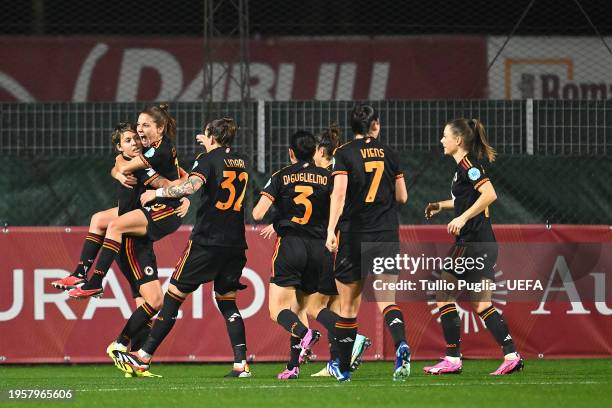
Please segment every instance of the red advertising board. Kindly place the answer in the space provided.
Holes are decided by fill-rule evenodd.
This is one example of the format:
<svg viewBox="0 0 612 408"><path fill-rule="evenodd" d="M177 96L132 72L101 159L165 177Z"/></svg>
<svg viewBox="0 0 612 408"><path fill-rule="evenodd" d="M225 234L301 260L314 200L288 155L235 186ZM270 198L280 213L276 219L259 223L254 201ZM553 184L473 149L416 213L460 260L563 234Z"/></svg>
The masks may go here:
<svg viewBox="0 0 612 408"><path fill-rule="evenodd" d="M486 42L484 37L431 37L363 38L275 38L249 41L251 98L267 100L310 100L480 98L486 95ZM201 38L162 38L82 37L72 38L0 37L0 101L34 102L61 101L69 102L104 101L124 102L157 100L172 101L201 101L203 85L203 46ZM214 46L215 54L213 98L217 101L237 100L241 91L233 79L240 74L237 55L238 43L225 42Z"/></svg>
<svg viewBox="0 0 612 408"><path fill-rule="evenodd" d="M115 264L107 276L104 297L85 301L73 300L50 286L50 281L71 271L80 251L87 228L21 227L0 232L0 363L106 362L105 348L119 333L134 306L128 286ZM551 301L550 293L536 301L510 302L501 306L518 348L527 357L558 358L612 356L612 310L605 301L595 302L582 294L581 286L577 285L579 299ZM273 243L258 236L259 229L248 227L248 260L242 279L250 288L240 293L238 300L246 325L249 355L257 361L277 361L287 358L289 343L288 335L270 320L267 308L267 291ZM232 353L222 319L214 304L211 288L207 283L184 303L181 317L157 354L158 361L231 361ZM497 226L496 231L499 242L516 243L518 254L534 243L552 243L560 249L577 242L611 244L612 232L607 226L554 226L550 229L535 226ZM434 305L423 301L400 302L407 321L408 338L416 359L436 359L443 353L444 345ZM463 323L462 350L467 358L497 358L500 351L480 319L468 310L459 307ZM393 345L374 303L363 301L359 319L359 331L372 338L374 345L366 355L366 359L393 358ZM155 244L162 284L166 282L187 241L190 227L184 227L179 231ZM402 242L427 242L447 245L451 242L443 226L427 227L403 226L401 232ZM596 270L609 275L612 267L609 256L604 253L594 265ZM514 258L500 254L499 267L511 269ZM322 360L328 356L325 341L314 350ZM565 255L571 273L575 271L575 263ZM555 265L541 265L554 273Z"/></svg>

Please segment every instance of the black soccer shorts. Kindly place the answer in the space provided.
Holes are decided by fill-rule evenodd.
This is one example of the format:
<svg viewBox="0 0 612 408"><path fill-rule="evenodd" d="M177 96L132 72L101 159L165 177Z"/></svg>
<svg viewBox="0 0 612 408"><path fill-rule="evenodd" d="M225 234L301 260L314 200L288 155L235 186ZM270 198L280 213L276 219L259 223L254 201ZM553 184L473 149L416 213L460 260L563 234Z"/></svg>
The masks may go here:
<svg viewBox="0 0 612 408"><path fill-rule="evenodd" d="M148 221L147 230L147 235L151 241L157 241L174 232L179 228L182 223L182 219L176 214L176 208L168 204L155 204L140 209L145 215Z"/></svg>
<svg viewBox="0 0 612 408"><path fill-rule="evenodd" d="M497 242L459 242L452 247L447 256L453 259L453 268L444 269L459 280L464 280L470 282L480 282L483 278L490 279L493 283L495 280L495 272L494 268L496 264L498 255L498 246Z"/></svg>
<svg viewBox="0 0 612 408"><path fill-rule="evenodd" d="M133 298L140 297L139 289L142 284L156 280L158 280L158 273L156 259L153 247L153 242L147 237L137 237L123 236L122 244L118 259L117 261L123 274L128 281L131 287Z"/></svg>
<svg viewBox="0 0 612 408"><path fill-rule="evenodd" d="M386 258L391 257L395 257L399 252L399 230L390 230L388 231L364 232L339 232L337 236L338 250L334 263L334 275L337 280L343 283L350 283L366 279L372 272L374 258L382 257ZM382 273L397 275L399 274L399 270L386 270Z"/></svg>
<svg viewBox="0 0 612 408"><path fill-rule="evenodd" d="M293 287L307 294L318 292L328 295L337 294L334 278L331 272L332 266L331 254L325 249L325 240L292 235L277 238L276 246L272 260L272 273L270 282L282 287Z"/></svg>
<svg viewBox="0 0 612 408"><path fill-rule="evenodd" d="M245 248L214 246L203 246L189 240L186 249L177 264L171 279L171 283L184 293L190 293L198 289L200 285L214 280L214 291L221 295L233 291L245 289L247 286L240 283L243 269L246 264Z"/></svg>

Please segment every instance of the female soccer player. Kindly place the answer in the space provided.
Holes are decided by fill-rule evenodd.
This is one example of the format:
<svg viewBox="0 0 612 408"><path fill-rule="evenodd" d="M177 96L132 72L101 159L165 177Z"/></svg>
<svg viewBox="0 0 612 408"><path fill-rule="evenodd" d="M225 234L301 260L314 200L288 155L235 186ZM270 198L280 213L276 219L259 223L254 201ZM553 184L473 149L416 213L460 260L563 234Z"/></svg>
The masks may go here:
<svg viewBox="0 0 612 408"><path fill-rule="evenodd" d="M115 356L122 364L117 367L126 372L140 372L148 370L152 357L174 325L177 314L186 297L204 283L214 281L214 290L218 306L224 317L234 350L235 359L233 369L227 376L243 378L252 376L246 360L246 339L243 320L235 302L237 290L246 288L239 281L246 262L245 252L247 248L245 234L243 201L249 177L246 158L230 148L238 128L232 118L223 118L212 121L206 128L203 135L197 135L197 141L205 147L207 153L197 158L187 180L179 185L145 192L141 197L141 203L145 204L156 199L177 199L201 191L201 197L195 225L186 249L177 264L157 319L146 342L137 353L115 351Z"/></svg>
<svg viewBox="0 0 612 408"><path fill-rule="evenodd" d="M457 165L452 183L452 198L441 202L429 203L425 209L425 217L429 219L442 210L454 209L455 217L447 226L448 232L457 238L452 253L453 258L468 257L474 259L481 257L484 261L484 269L475 267L462 273L452 270L443 271L439 279L457 284L458 279L474 282L494 282L494 267L498 254L498 248L489 217L489 207L497 198L494 187L482 164L484 159L493 162L497 153L489 143L483 124L480 120L459 118L446 124L441 141L445 154L453 157ZM504 354L504 361L492 375L504 375L523 369L523 361L517 352L506 323L501 315L491 303L491 291L486 291L478 294L472 294L472 308L483 320L486 326L502 349ZM437 294L437 304L447 347L446 356L436 365L424 368L425 372L432 374L460 373L462 369L460 346L460 321L455 302L457 293L444 293Z"/></svg>
<svg viewBox="0 0 612 408"><path fill-rule="evenodd" d="M271 318L295 337L294 346L300 350L297 360L293 358L278 378L282 380L295 379L299 377L299 365L311 348L319 340L320 332L308 328L291 309L296 303L308 304L310 295L320 291L322 279L331 273L331 257L325 250L324 241L332 183L330 171L315 165L313 158L316 146L315 136L305 131L298 131L290 137L289 156L292 164L273 174L261 194L261 198L253 210L253 219L261 220L273 204L277 209L276 227L278 236L275 252L272 262L272 274L269 287L269 309ZM323 305L314 317L333 333L338 316Z"/></svg>
<svg viewBox="0 0 612 408"><path fill-rule="evenodd" d="M354 140L339 147L334 154L334 185L331 201L326 246L331 252L337 252L335 260L335 276L339 294L341 314L336 326L336 336L338 340L339 362L331 365L330 370L339 381L351 380L350 363L351 352L357 333L357 319L364 282L371 267L365 264L362 273L361 261L362 243L371 243L372 249L367 251L367 257L394 257L399 249L399 224L395 204L404 204L408 197L403 175L399 167L399 160L396 153L378 140L381 126L378 114L374 108L368 105L361 105L354 108L351 114L351 127L355 136ZM378 299L382 294L375 293L377 304L383 315L396 347L396 358L393 380L405 380L410 372L410 350L406 341L404 319L401 310L393 301ZM397 280L397 271L389 271L390 275L379 275L380 279L391 281ZM336 237L337 226L340 231Z"/></svg>
<svg viewBox="0 0 612 408"><path fill-rule="evenodd" d="M308 321L302 315L305 308L308 317L315 319L323 308L327 307L335 313L339 315L339 303L338 294L332 268L324 268L321 275L317 292L310 295L305 298L297 291L298 303L295 308L295 312L306 326ZM338 146L340 141L341 129L333 122L329 127L316 136L316 148L314 156L316 166L332 171L333 153ZM362 335L358 334L352 350L351 361L351 371L355 370L361 363L364 353L371 345L371 340ZM299 345L299 339L291 335L290 348L291 359L287 366L295 366L298 362L301 349ZM330 351L330 361L334 361L338 358L337 347L333 332L328 331L328 340ZM275 233L274 224L263 229L260 235L267 239ZM326 366L319 371L311 376L331 376ZM328 258L329 263L333 263L333 259ZM304 304L307 299L308 303Z"/></svg>
<svg viewBox="0 0 612 408"><path fill-rule="evenodd" d="M179 199L170 199L158 198L154 204L130 211L111 221L108 225L100 254L91 279L80 287L69 292L69 296L76 298L84 298L102 295L102 281L121 248L123 234L138 237L148 236L152 241L156 241L177 230L181 223L181 219L176 212L180 204ZM148 185L160 175L171 182L179 179L180 172L175 148L173 142L176 136L176 121L168 112L168 105L163 104L159 106L153 106L141 112L139 116L137 130L140 136L147 139L149 145L148 149L132 160L127 161L121 155L117 156L116 163L117 171L125 175L130 174L138 170L146 170L148 179L144 181L144 186Z"/></svg>
<svg viewBox="0 0 612 408"><path fill-rule="evenodd" d="M152 241L145 237L124 237L118 261L122 272L130 284L137 308L129 319L116 341L112 342L107 349L107 353L113 359L112 350L127 350L128 344L133 348L139 348L149 332L152 317L161 306L162 292L157 275L157 268ZM78 279L83 279L85 274L79 275L80 271L85 272L86 268L93 262L100 247L106 229L109 223L118 216L140 207L140 195L145 189L143 181L150 177L143 171L138 171L132 177L136 183L132 186L127 186L122 183L117 188L118 206L110 209L98 212L92 216L89 232L84 241L82 256L75 273L61 280L52 282L53 287L64 289L74 283ZM143 151L140 137L136 131L136 126L130 123L119 123L111 136L112 143L120 154L128 161L136 157ZM181 218L186 214L190 202L186 199L178 209L178 214ZM169 184L156 179L150 184ZM148 371L143 375L152 376Z"/></svg>

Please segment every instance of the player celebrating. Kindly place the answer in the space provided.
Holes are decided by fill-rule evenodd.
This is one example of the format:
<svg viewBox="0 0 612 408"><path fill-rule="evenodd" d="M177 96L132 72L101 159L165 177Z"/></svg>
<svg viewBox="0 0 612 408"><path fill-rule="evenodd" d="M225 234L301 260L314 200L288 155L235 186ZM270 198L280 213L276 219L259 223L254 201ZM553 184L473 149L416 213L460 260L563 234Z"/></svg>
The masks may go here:
<svg viewBox="0 0 612 408"><path fill-rule="evenodd" d="M339 147L334 156L334 187L331 199L326 245L329 250L337 253L335 260L335 276L339 293L341 314L336 326L336 335L338 339L339 361L332 364L330 370L339 381L350 380L350 355L357 333L357 318L363 287L363 282L367 275L361 272L361 243L377 243L376 247L367 256L393 257L399 248L399 223L395 205L405 203L408 197L403 175L399 167L399 160L396 153L378 140L381 126L378 114L372 106L361 105L354 108L351 114L351 127L355 135L354 140ZM376 302L383 315L396 347L396 358L393 380L405 380L410 372L410 349L406 341L404 319L400 308L393 302L380 300ZM386 280L396 280L396 275L386 275ZM340 231L336 237L336 226ZM390 245L394 250L389 252Z"/></svg>
<svg viewBox="0 0 612 408"><path fill-rule="evenodd" d="M192 194L201 189L201 198L195 225L185 251L179 260L164 298L162 308L148 338L143 346L137 353L115 352L116 358L127 366L118 367L127 372L131 370L138 372L148 370L152 357L174 325L178 312L186 297L204 283L214 281L214 290L218 306L225 319L234 350L235 357L233 369L227 376L243 378L252 376L246 361L246 341L243 321L235 302L236 291L246 287L239 282L246 260L245 251L247 247L245 236L243 201L248 181L247 162L244 156L234 151L231 146L237 130L235 122L230 117L212 121L206 128L203 135L197 135L197 141L205 147L207 153L197 158L187 181L177 186L145 192L140 201L146 203L156 198L178 198Z"/></svg>
<svg viewBox="0 0 612 408"><path fill-rule="evenodd" d="M306 325L307 321L302 320L302 309L306 307L307 315L315 320L321 309L327 307L338 315L340 308L336 284L333 274L333 268L325 267L322 271L317 292L307 296L308 303L304 304L305 299L298 294L298 303L296 313ZM338 146L340 141L341 129L333 122L329 127L316 136L316 148L314 156L316 166L332 171L333 153ZM364 353L372 345L371 340L358 333L353 348L351 358L351 371L355 371L361 363ZM290 350L291 360L288 366L296 364L292 362L297 362L301 349L299 345L299 339L291 335ZM330 352L330 361L334 361L338 358L337 345L332 331L328 331L328 340ZM268 239L275 232L273 223L262 230L261 235ZM326 366L318 372L310 376L331 376ZM333 259L329 258L327 260L333 263Z"/></svg>
<svg viewBox="0 0 612 408"><path fill-rule="evenodd" d="M493 185L481 162L485 159L492 163L495 159L496 153L489 143L483 124L477 119L466 119L460 118L446 124L441 141L445 154L453 157L457 164L451 190L452 199L428 204L425 210L427 220L444 209L454 209L455 217L448 225L448 232L457 238L452 253L453 258L466 257L484 259L484 268L473 268L462 273L451 270L442 271L440 279L447 282L453 282L456 288L458 279L474 282L492 282L494 278L494 267L498 254L498 248L489 217L489 207L497 198ZM501 315L492 304L490 291L484 291L477 295L472 292L472 308L483 320L486 326L502 349L505 356L502 365L491 375L505 375L523 369L523 361L517 352L506 323ZM460 373L462 369L460 346L460 321L455 302L457 293L437 293L437 303L444 335L447 345L446 356L436 365L424 368L425 372L432 374Z"/></svg>
<svg viewBox="0 0 612 408"><path fill-rule="evenodd" d="M108 225L100 254L91 279L80 287L69 292L69 296L76 298L84 298L101 295L103 291L102 286L103 279L120 250L122 243L122 234L128 234L132 236L148 236L152 241L156 241L177 230L181 223L181 219L176 212L180 204L179 200L172 198L168 199L160 198L152 205L133 210L124 214L112 221ZM179 179L180 171L173 142L176 137L176 123L174 119L168 112L168 105L163 104L158 107L154 106L144 110L139 114L137 130L139 135L147 140L149 144L149 148L134 159L127 161L121 155L116 157L116 165L117 171L125 175L130 174L138 170L146 169L149 179L144 183L147 185L160 175L171 182Z"/></svg>
<svg viewBox="0 0 612 408"><path fill-rule="evenodd" d="M298 131L290 138L289 156L292 164L273 174L263 191L260 200L253 210L253 218L261 221L273 203L279 212L276 221L278 237L272 263L272 274L269 287L269 308L271 318L291 334L300 351L297 361L293 358L278 378L282 380L295 379L299 377L299 365L311 348L319 340L320 332L308 328L291 309L295 303L308 304L308 297L320 290L320 282L332 272L324 270L332 268L331 255L325 249L324 241L332 186L331 175L328 170L316 166L313 157L316 146L315 136L305 131ZM322 305L317 307L316 318L333 335L338 315Z"/></svg>

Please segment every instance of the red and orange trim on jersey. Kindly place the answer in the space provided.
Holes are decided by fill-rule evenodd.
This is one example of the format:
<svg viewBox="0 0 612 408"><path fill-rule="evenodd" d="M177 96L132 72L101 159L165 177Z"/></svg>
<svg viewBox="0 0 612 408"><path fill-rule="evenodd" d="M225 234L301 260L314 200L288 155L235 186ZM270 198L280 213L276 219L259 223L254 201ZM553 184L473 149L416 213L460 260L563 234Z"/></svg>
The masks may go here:
<svg viewBox="0 0 612 408"><path fill-rule="evenodd" d="M338 321L335 325L336 328L347 329L351 329L359 327L357 322L342 322Z"/></svg>
<svg viewBox="0 0 612 408"><path fill-rule="evenodd" d="M192 171L193 172L190 172L189 176L195 176L200 178L205 184L207 181L206 177L202 174L201 173Z"/></svg>
<svg viewBox="0 0 612 408"><path fill-rule="evenodd" d="M179 260L175 268L175 270L172 276L173 279L178 280L179 280L180 276L182 272L186 262L189 256L192 244L192 240L189 240L186 248L183 254Z"/></svg>
<svg viewBox="0 0 612 408"><path fill-rule="evenodd" d="M395 178L395 179L399 179L404 178L404 174L402 173L400 173L396 175Z"/></svg>
<svg viewBox="0 0 612 408"><path fill-rule="evenodd" d="M337 171L332 172L332 177L338 175L348 175L348 172L347 171L339 170Z"/></svg>
<svg viewBox="0 0 612 408"><path fill-rule="evenodd" d="M234 300L236 299L236 295L229 295L225 296L215 296L215 299L218 301L229 301Z"/></svg>
<svg viewBox="0 0 612 408"><path fill-rule="evenodd" d="M104 237L100 235L92 233L88 233L85 239L93 242L99 244L97 245L102 245L103 243Z"/></svg>
<svg viewBox="0 0 612 408"><path fill-rule="evenodd" d="M442 316L448 313L455 312L457 310L455 306L452 307L444 309L446 310L441 311L440 316Z"/></svg>
<svg viewBox="0 0 612 408"><path fill-rule="evenodd" d="M276 243L275 250L272 257L271 261L271 265L272 277L276 276L275 275L275 262L277 258L279 250L281 239L281 237L278 237Z"/></svg>
<svg viewBox="0 0 612 408"><path fill-rule="evenodd" d="M148 178L143 184L146 186L148 185L158 178L159 178L159 174L155 173L155 174Z"/></svg>
<svg viewBox="0 0 612 408"><path fill-rule="evenodd" d="M268 198L273 202L275 201L275 197L270 194L264 191L262 191L261 190L260 195L264 196Z"/></svg>
<svg viewBox="0 0 612 408"><path fill-rule="evenodd" d="M111 240L107 238L107 239L104 240L103 244L103 248L106 248L118 253L120 252L120 243L117 242L113 240Z"/></svg>
<svg viewBox="0 0 612 408"><path fill-rule="evenodd" d="M474 185L474 189L478 190L479 188L487 182L490 181L488 177L485 177L479 181Z"/></svg>
<svg viewBox="0 0 612 408"><path fill-rule="evenodd" d="M152 308L148 303L144 302L141 306L145 312L150 318L154 316L157 312L157 311Z"/></svg>
<svg viewBox="0 0 612 408"><path fill-rule="evenodd" d="M388 313L394 310L400 311L401 313L401 309L396 305L390 305L386 307L383 312L383 316L384 316Z"/></svg>
<svg viewBox="0 0 612 408"><path fill-rule="evenodd" d="M162 219L175 214L176 210L172 207L169 207L165 209L158 212L156 212L152 213L152 217L151 215L153 221L158 221Z"/></svg>
<svg viewBox="0 0 612 408"><path fill-rule="evenodd" d="M136 280L140 280L143 276L141 268L135 255L134 246L134 242L133 238L126 237L125 239L126 255L130 268Z"/></svg>

